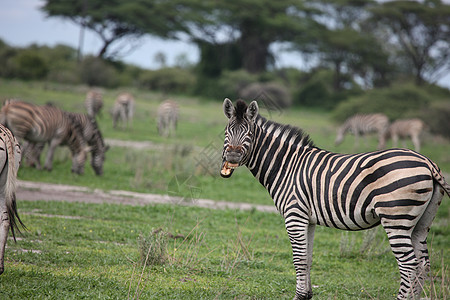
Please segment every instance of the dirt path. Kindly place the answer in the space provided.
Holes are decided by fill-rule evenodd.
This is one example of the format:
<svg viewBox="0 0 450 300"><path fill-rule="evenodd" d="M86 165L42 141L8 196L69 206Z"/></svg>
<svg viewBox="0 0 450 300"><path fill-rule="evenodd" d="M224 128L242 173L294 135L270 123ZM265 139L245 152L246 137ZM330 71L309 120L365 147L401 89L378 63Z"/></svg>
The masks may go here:
<svg viewBox="0 0 450 300"><path fill-rule="evenodd" d="M19 181L16 194L18 201L29 201L46 200L91 203L107 203L133 205L160 204L168 204L190 206L194 206L215 209L229 209L250 210L254 209L263 212L276 212L276 207L267 205L260 205L245 203L239 203L220 201L216 201L205 199L187 199L167 195L149 194L118 190L105 191L97 189L93 190L85 187L25 181Z"/></svg>

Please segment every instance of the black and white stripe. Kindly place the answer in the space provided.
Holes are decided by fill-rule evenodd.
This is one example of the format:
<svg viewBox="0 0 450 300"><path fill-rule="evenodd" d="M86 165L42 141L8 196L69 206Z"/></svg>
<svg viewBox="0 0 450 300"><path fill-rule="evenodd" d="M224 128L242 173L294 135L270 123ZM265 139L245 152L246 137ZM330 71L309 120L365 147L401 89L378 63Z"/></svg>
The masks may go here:
<svg viewBox="0 0 450 300"><path fill-rule="evenodd" d="M15 229L20 232L20 227L26 228L19 217L16 206L16 197L15 197L17 173L21 158L21 150L17 141L10 131L2 125L0 125L0 215L0 274L2 274L4 270L4 256L8 233L10 228L15 241Z"/></svg>
<svg viewBox="0 0 450 300"><path fill-rule="evenodd" d="M112 109L113 128L117 127L119 121L122 121L123 128L127 128L127 127L132 125L133 117L135 109L135 100L133 96L129 93L124 92L119 94L115 101L114 105Z"/></svg>
<svg viewBox="0 0 450 300"><path fill-rule="evenodd" d="M105 145L103 138L95 118L91 117L86 114L77 113L71 112L66 112L73 122L74 122L81 128L84 140L88 144L91 155L91 165L96 175L103 175L103 166L105 158L105 154L109 147ZM32 161L35 162L40 160L41 153L44 148L45 144L43 143L37 143L39 144L30 145L30 148L28 156L33 156Z"/></svg>
<svg viewBox="0 0 450 300"><path fill-rule="evenodd" d="M385 136L389 126L389 120L387 116L380 113L374 114L358 114L353 116L349 118L338 128L336 137L335 144L338 145L343 141L346 134L349 133L353 134L355 137L355 147L357 148L359 145L359 137L360 135L364 137L368 134L372 133L376 133L378 137L378 149L382 149L385 148Z"/></svg>
<svg viewBox="0 0 450 300"><path fill-rule="evenodd" d="M394 149L353 155L332 153L315 146L306 134L297 128L269 121L258 115L258 107L255 101L248 106L242 101L238 101L235 107L228 98L224 101L224 113L230 119L226 129L221 173L222 177L230 177L237 166L245 165L267 190L273 199L278 211L283 215L293 251L293 260L297 276L296 299L308 299L312 297L310 275L314 230L317 224L347 230L359 230L371 228L381 224L387 233L393 253L397 260L401 276L401 281L397 299L404 299L420 293L424 279L430 268L426 239L430 226L445 192L450 195L450 187L445 181L438 167L426 157L413 151L404 149Z"/></svg>
<svg viewBox="0 0 450 300"><path fill-rule="evenodd" d="M94 89L87 92L84 104L88 115L92 117L96 117L97 114L99 114L103 106L103 96L101 92L101 91Z"/></svg>
<svg viewBox="0 0 450 300"><path fill-rule="evenodd" d="M178 113L179 109L177 103L171 100L166 100L160 104L157 111L157 123L158 133L162 136L166 137L170 135L175 133L176 128L178 119Z"/></svg>
<svg viewBox="0 0 450 300"><path fill-rule="evenodd" d="M40 106L25 102L13 100L8 100L1 109L0 122L10 129L19 140L25 140L32 144L37 143L48 143L49 147L44 168L48 170L52 170L52 164L54 152L57 146L62 145L67 145L72 153L72 172L79 174L84 173L84 165L87 155L88 147L83 137L80 125L76 123L71 115L52 105ZM23 151L26 156L27 149L24 147Z"/></svg>

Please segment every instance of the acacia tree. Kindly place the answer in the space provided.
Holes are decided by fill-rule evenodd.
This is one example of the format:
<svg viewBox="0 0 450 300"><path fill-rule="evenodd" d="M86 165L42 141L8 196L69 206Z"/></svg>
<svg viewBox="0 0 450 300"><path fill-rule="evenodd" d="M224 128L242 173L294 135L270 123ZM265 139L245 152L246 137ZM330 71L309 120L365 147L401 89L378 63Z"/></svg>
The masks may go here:
<svg viewBox="0 0 450 300"><path fill-rule="evenodd" d="M375 7L370 11L373 15L372 22L376 23L383 39L387 36L392 37L388 40L391 48L398 50L393 54L397 57L406 58L400 61L406 61L410 67L407 71L412 71L415 77L415 81L417 85L423 84L426 78L431 81L435 81L441 73L450 70L450 5L446 4L439 0L428 0L421 2L400 0L402 1L393 1L384 3L377 7Z"/></svg>
<svg viewBox="0 0 450 300"><path fill-rule="evenodd" d="M127 51L131 51L136 48L136 42L145 34L153 34L162 37L170 37L175 33L183 29L177 19L177 12L171 1L157 1L135 0L120 1L118 0L45 0L45 4L40 9L46 13L47 17L61 17L69 20L96 33L103 43L97 55L99 58L113 58Z"/></svg>

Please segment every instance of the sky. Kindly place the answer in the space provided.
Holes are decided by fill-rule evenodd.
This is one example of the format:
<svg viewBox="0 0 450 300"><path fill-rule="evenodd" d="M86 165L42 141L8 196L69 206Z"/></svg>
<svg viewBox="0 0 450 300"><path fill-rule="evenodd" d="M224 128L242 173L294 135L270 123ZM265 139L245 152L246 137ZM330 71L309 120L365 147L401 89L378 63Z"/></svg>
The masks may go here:
<svg viewBox="0 0 450 300"><path fill-rule="evenodd" d="M40 45L54 46L58 44L62 44L70 46L76 49L79 41L80 27L70 21L59 18L47 18L43 12L39 9L45 2L41 0L1 0L0 19L0 38L10 46L19 47L26 47L34 43ZM190 63L196 63L199 58L199 49L193 44L178 41L166 40L146 35L141 41L138 48L134 51L120 58L125 62L133 64L143 68L156 69L161 66L155 60L155 55L161 51L165 54L169 66L175 64L177 56L181 55L185 55ZM276 47L273 52L278 53L275 57L275 67L285 67L290 66L299 68L303 68L307 67L299 54L282 50L282 46ZM90 54L96 54L102 45L102 43L96 35L86 30L83 47L82 51L83 55ZM448 74L437 83L450 89L450 74Z"/></svg>

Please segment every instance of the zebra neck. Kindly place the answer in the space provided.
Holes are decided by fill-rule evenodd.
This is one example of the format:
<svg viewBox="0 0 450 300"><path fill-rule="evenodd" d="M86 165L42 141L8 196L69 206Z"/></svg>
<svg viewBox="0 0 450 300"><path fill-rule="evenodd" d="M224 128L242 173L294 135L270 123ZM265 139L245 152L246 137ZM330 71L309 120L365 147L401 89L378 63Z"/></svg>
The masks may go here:
<svg viewBox="0 0 450 300"><path fill-rule="evenodd" d="M304 133L301 129L287 125L283 125L258 117L255 126L255 132L252 150L248 161L247 166L252 173L269 192L273 196L274 187L280 182L284 180L286 176L291 173L290 170L293 166L294 162L299 160L303 156L305 152L314 147L314 146L308 135Z"/></svg>

